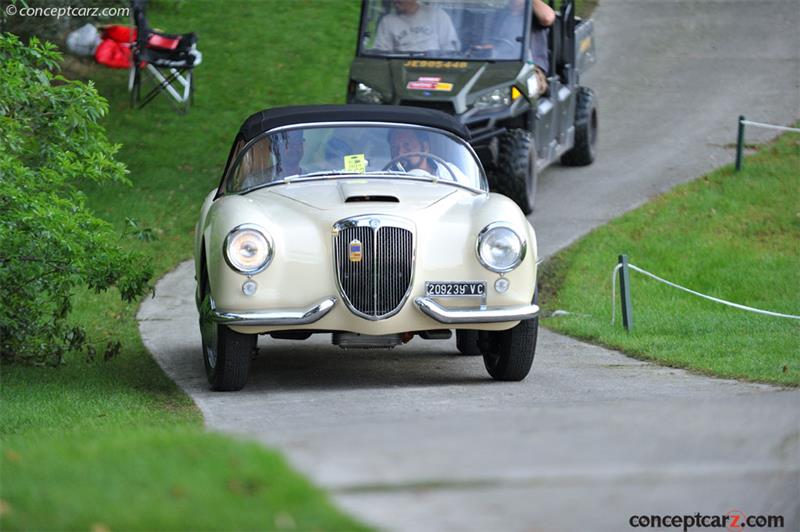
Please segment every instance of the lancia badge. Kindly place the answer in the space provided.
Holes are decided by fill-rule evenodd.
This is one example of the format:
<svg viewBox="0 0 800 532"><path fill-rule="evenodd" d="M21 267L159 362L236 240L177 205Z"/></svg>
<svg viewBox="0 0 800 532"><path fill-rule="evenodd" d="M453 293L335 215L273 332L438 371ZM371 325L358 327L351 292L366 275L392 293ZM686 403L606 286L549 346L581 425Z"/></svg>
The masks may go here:
<svg viewBox="0 0 800 532"><path fill-rule="evenodd" d="M355 239L350 242L348 246L349 252L349 258L350 262L361 262L362 258L362 242L357 239Z"/></svg>

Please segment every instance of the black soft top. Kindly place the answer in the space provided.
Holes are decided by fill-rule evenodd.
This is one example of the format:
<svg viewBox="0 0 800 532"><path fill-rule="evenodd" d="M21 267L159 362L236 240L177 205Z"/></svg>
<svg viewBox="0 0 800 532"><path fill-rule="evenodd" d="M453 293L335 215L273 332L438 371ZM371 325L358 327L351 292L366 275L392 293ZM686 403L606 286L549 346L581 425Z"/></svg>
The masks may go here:
<svg viewBox="0 0 800 532"><path fill-rule="evenodd" d="M469 142L470 136L468 129L451 115L437 110L406 106L354 104L350 105L329 105L291 106L267 109L251 115L240 128L239 136L248 142L263 132L279 127L319 122L365 121L420 125L446 130Z"/></svg>

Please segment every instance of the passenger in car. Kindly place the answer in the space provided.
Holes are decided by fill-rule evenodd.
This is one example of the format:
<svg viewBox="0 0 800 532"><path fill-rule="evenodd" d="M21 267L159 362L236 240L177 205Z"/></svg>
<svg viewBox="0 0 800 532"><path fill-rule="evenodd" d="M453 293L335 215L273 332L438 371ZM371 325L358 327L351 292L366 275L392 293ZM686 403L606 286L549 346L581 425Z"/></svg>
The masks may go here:
<svg viewBox="0 0 800 532"><path fill-rule="evenodd" d="M547 74L549 67L548 29L556 21L556 15L552 8L542 0L532 0L534 21L530 44L530 50L526 50L526 59L534 63L537 86L530 96L540 96L546 93L548 87L547 80ZM525 6L525 0L509 0L508 9L501 17L497 32L498 35L514 35L520 26L519 19L524 16Z"/></svg>
<svg viewBox="0 0 800 532"><path fill-rule="evenodd" d="M232 190L245 190L271 182L275 176L275 162L272 147L272 141L270 137L264 137L253 144L243 155L234 175Z"/></svg>
<svg viewBox="0 0 800 532"><path fill-rule="evenodd" d="M303 157L304 153L304 136L302 131L290 131L276 134L276 141L273 146L275 153L276 163L280 177L285 177L303 174L303 170L299 164Z"/></svg>

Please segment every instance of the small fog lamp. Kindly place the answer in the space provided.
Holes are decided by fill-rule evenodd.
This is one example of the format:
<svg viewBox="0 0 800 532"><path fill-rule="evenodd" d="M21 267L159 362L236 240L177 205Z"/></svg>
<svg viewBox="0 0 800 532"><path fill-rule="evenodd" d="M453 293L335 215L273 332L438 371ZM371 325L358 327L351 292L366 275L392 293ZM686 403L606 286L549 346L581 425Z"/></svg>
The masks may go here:
<svg viewBox="0 0 800 532"><path fill-rule="evenodd" d="M242 291L245 296L250 296L254 295L257 290L258 286L256 282L252 280L248 280L243 283L242 287Z"/></svg>
<svg viewBox="0 0 800 532"><path fill-rule="evenodd" d="M507 278L501 277L496 280L494 284L495 290L499 293L504 293L508 290L510 286L510 282Z"/></svg>

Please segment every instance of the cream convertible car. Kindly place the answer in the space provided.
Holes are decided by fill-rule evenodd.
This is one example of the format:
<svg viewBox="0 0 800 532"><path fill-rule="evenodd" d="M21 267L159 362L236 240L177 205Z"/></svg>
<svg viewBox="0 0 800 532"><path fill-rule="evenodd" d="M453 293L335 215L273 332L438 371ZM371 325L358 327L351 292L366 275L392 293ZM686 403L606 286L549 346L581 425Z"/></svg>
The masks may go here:
<svg viewBox="0 0 800 532"><path fill-rule="evenodd" d="M537 248L533 229L515 203L501 195L489 193L483 168L468 143L469 133L461 124L442 112L406 107L355 105L275 108L248 117L236 137L220 186L206 197L197 227L195 249L198 306L206 371L213 390L236 390L244 387L259 335L301 340L318 333L332 334L332 343L343 348L392 348L419 336L424 339L448 339L455 329L461 354L482 354L489 374L497 380L523 380L529 372L534 356L538 325L536 298Z"/></svg>

